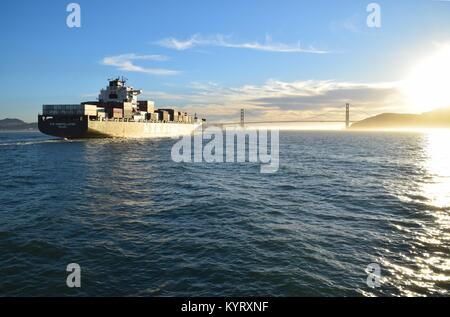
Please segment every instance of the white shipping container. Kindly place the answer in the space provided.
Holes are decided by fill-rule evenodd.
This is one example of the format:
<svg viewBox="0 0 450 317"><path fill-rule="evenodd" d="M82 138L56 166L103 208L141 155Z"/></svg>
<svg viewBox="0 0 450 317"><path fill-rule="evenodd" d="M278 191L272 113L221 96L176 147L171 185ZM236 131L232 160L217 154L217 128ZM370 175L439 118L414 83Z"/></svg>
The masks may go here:
<svg viewBox="0 0 450 317"><path fill-rule="evenodd" d="M146 117L141 115L134 115L133 118L136 122L137 121L145 120Z"/></svg>
<svg viewBox="0 0 450 317"><path fill-rule="evenodd" d="M151 113L150 116L151 120L155 122L159 121L159 113Z"/></svg>
<svg viewBox="0 0 450 317"><path fill-rule="evenodd" d="M139 110L143 110L147 112L153 112L155 108L155 104L154 101L148 100L142 100L138 101Z"/></svg>
<svg viewBox="0 0 450 317"><path fill-rule="evenodd" d="M97 106L95 105L83 104L85 105L81 105L81 112L85 115L92 116L96 116L97 114Z"/></svg>

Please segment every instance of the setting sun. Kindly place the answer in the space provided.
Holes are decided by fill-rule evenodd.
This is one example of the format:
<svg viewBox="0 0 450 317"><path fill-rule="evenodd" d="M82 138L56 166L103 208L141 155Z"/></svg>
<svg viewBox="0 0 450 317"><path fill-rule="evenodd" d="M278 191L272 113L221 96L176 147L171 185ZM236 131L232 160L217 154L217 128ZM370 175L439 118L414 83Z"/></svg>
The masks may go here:
<svg viewBox="0 0 450 317"><path fill-rule="evenodd" d="M412 107L411 110L415 112L426 112L438 108L450 106L450 87L448 86L450 81L450 44L439 47L437 51L427 58L419 62L417 65L413 66L409 75L404 83L404 91L408 99L408 104Z"/></svg>

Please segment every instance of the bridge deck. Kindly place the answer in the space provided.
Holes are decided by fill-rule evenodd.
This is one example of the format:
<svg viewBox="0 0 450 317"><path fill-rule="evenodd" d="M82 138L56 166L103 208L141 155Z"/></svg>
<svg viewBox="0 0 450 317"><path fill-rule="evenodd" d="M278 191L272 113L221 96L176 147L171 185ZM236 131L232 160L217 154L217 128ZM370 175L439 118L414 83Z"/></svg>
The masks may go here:
<svg viewBox="0 0 450 317"><path fill-rule="evenodd" d="M260 121L248 122L244 122L244 124L263 124L284 123L346 123L346 121L340 120L294 120L290 121ZM239 125L242 123L240 122L232 122L224 123L220 122L214 123L216 122L207 122L208 124L223 125ZM350 121L350 123L359 122L357 121Z"/></svg>

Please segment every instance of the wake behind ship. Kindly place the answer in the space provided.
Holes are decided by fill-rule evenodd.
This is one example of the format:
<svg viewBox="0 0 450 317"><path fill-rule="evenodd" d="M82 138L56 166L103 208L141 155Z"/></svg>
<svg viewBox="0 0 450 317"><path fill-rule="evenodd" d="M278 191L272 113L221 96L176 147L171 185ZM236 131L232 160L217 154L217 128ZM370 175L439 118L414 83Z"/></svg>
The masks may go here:
<svg viewBox="0 0 450 317"><path fill-rule="evenodd" d="M38 116L38 127L41 132L48 135L70 139L87 138L117 137L126 138L143 138L174 137L189 134L201 126L203 121L196 116L192 117L185 112L180 112L170 108L166 109L155 109L155 103L150 100L138 100L137 96L142 92L126 85L125 78L110 79L108 87L100 91L98 101L84 103L73 105L43 105L42 114Z"/></svg>

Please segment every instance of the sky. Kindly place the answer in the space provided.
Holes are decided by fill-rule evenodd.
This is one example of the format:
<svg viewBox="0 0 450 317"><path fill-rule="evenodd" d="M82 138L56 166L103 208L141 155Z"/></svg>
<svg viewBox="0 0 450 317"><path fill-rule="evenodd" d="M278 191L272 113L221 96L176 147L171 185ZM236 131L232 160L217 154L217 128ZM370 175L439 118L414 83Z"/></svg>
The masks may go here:
<svg viewBox="0 0 450 317"><path fill-rule="evenodd" d="M345 102L351 102L353 119L359 119L382 112L422 112L438 106L450 106L450 95L441 87L436 95L437 77L443 81L448 78L438 72L448 71L450 56L450 1L416 0L376 1L380 8L381 27L370 28L367 23L367 6L373 1L351 0L215 0L169 0L159 1L137 0L76 0L81 9L81 27L69 28L66 22L69 13L65 10L70 1L54 0L2 1L0 13L0 32L3 45L0 54L0 118L19 118L29 122L34 121L43 104L77 103L96 99L100 89L106 86L108 78L125 76L132 87L143 90L142 99L154 99L158 107L176 106L201 115L212 121L230 121L238 118L241 108L245 108L248 120L289 120L313 118L338 119L343 118ZM439 96L428 105L429 96ZM426 90L417 89L426 85Z"/></svg>

